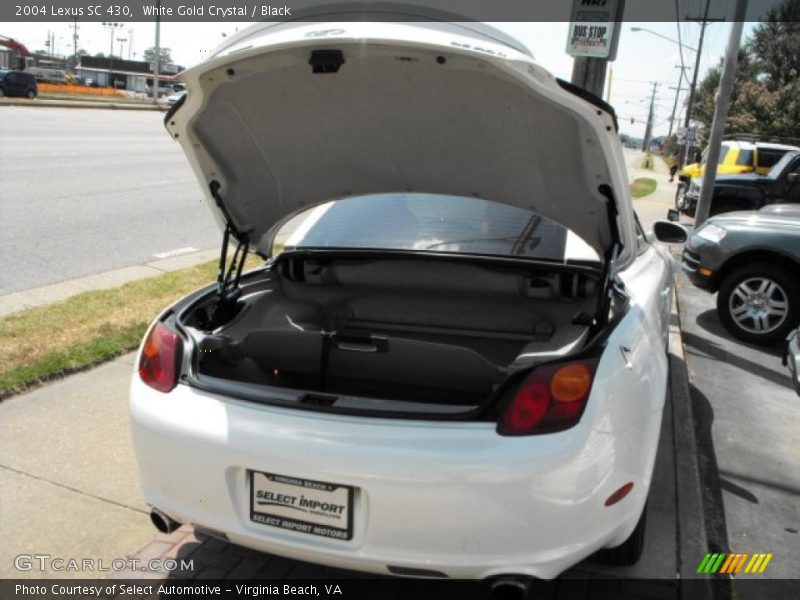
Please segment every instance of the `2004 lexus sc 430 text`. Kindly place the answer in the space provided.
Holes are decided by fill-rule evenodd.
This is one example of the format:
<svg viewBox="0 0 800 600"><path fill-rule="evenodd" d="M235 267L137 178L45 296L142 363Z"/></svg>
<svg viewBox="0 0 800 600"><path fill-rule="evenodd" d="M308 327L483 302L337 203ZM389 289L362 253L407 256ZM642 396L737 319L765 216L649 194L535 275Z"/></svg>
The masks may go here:
<svg viewBox="0 0 800 600"><path fill-rule="evenodd" d="M634 563L642 549L645 509L664 407L668 369L666 343L674 272L665 250L652 244L634 216L614 113L608 105L543 71L520 43L485 25L445 23L297 22L255 25L228 40L208 60L182 74L189 93L166 116L167 130L185 151L223 233L219 281L166 309L151 326L140 350L129 402L144 494L157 527L169 532L180 523L196 524L241 545L299 559L372 573L481 579L509 574L551 578L600 549L611 562ZM665 242L685 241L680 225L658 222L654 234ZM264 267L241 274L248 251L266 258Z"/></svg>

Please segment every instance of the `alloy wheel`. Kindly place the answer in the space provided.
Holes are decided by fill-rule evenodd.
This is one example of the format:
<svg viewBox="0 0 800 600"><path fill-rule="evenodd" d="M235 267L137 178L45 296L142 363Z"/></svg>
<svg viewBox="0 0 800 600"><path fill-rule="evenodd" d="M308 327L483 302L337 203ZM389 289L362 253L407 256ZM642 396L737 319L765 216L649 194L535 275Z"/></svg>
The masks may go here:
<svg viewBox="0 0 800 600"><path fill-rule="evenodd" d="M728 300L728 307L732 318L738 327L751 334L761 335L769 333L779 328L787 318L789 310L788 297L785 290L775 281L766 277L751 277L742 281L733 289Z"/></svg>

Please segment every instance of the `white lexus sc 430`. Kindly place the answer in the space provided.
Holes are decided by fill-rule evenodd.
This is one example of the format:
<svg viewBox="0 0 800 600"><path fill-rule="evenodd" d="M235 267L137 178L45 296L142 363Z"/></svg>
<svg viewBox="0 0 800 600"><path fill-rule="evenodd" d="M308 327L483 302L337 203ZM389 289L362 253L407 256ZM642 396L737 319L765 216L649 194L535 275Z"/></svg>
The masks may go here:
<svg viewBox="0 0 800 600"><path fill-rule="evenodd" d="M515 575L550 579L598 550L617 563L632 563L641 554L646 504L658 442L668 376L666 348L673 274L668 254L644 233L634 214L612 107L541 69L522 44L480 23L306 22L256 24L228 40L208 60L182 74L189 93L166 115L166 128L187 155L223 236L218 282L169 306L152 324L140 349L130 394L132 427L143 491L155 524L166 532L185 522L246 547L317 563L372 573L478 579ZM681 242L686 234L677 224L659 222L654 233L662 241ZM242 273L248 252L265 258L265 266Z"/></svg>

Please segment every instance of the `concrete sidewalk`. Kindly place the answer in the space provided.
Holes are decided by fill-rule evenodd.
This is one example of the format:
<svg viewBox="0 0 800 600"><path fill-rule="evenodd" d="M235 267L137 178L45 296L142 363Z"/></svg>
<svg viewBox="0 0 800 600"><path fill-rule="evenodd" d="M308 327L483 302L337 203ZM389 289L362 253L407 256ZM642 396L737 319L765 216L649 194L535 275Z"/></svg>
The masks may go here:
<svg viewBox="0 0 800 600"><path fill-rule="evenodd" d="M154 532L139 487L129 428L126 390L133 368L133 355L129 354L90 371L71 376L0 403L0 497L3 503L0 524L0 578L37 577L102 577L107 573L18 571L13 565L17 555L48 554L52 557L101 559L108 565L150 540Z"/></svg>
<svg viewBox="0 0 800 600"><path fill-rule="evenodd" d="M60 301L83 292L118 287L132 281L158 276L162 274L218 259L219 249L213 249L180 255L91 275L41 287L34 288L0 296L0 317L29 308Z"/></svg>
<svg viewBox="0 0 800 600"><path fill-rule="evenodd" d="M629 182L641 177L654 179L657 184L656 190L648 195L633 201L634 207L642 222L646 226L657 220L665 220L667 216L667 210L675 208L675 196L677 188L677 179L673 182L669 183L669 169L660 157L653 155L654 169L648 169L633 167L629 169ZM644 153L640 158L644 160Z"/></svg>

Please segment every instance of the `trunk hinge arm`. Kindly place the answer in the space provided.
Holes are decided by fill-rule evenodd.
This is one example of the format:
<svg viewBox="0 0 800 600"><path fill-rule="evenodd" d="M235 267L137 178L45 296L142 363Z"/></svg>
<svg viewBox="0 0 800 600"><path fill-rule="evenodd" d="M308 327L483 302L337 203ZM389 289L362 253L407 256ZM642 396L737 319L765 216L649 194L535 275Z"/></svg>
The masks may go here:
<svg viewBox="0 0 800 600"><path fill-rule="evenodd" d="M613 299L616 294L621 296L625 294L624 285L618 278L618 258L622 247L618 242L614 242L607 257L607 264L603 278L601 292L595 317L593 320L593 333L596 333L603 329L609 322L609 316Z"/></svg>
<svg viewBox="0 0 800 600"><path fill-rule="evenodd" d="M243 234L236 229L219 193L220 183L214 179L209 185L211 194L224 217L226 222L220 253L217 276L217 303L212 318L212 322L224 322L226 315L232 311L241 293L239 285L242 271L249 249L248 236ZM236 241L237 245L229 265L227 259L228 247L232 235Z"/></svg>
<svg viewBox="0 0 800 600"><path fill-rule="evenodd" d="M626 292L623 284L618 277L618 268L619 256L623 248L617 220L618 212L614 196L609 185L600 185L599 191L607 200L607 209L609 225L612 238L612 244L606 254L606 265L602 282L602 287L596 314L593 323L593 333L600 331L608 324L612 302L615 295L624 296Z"/></svg>

